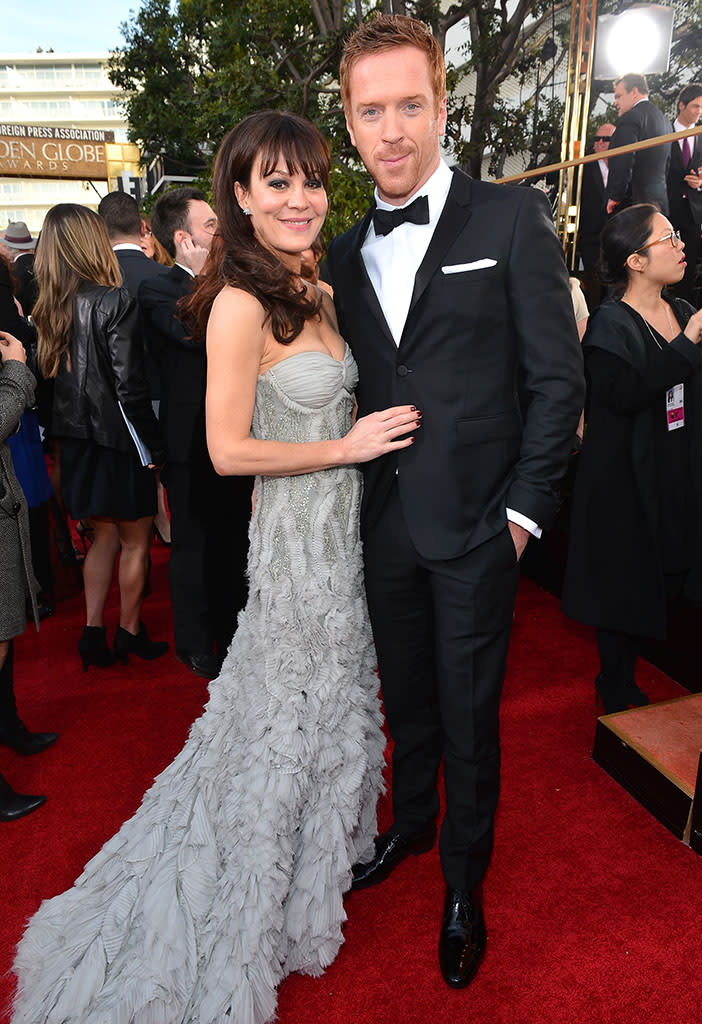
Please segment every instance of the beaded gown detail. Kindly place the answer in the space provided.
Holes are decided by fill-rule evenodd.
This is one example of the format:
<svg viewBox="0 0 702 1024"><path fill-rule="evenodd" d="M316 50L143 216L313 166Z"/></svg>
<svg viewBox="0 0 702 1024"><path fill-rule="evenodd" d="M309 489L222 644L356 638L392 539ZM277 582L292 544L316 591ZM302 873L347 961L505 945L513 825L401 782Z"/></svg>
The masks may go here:
<svg viewBox="0 0 702 1024"><path fill-rule="evenodd" d="M291 971L319 975L334 959L343 940L343 893L350 887L352 863L367 857L376 831L376 801L381 788L384 746L375 665L363 588L359 527L361 476L357 467L339 467L307 475L258 478L256 506L250 529L249 598L219 677L210 684L210 699L179 755L157 778L136 813L87 865L72 889L41 904L19 945L15 965L19 981L12 1022L18 1024L260 1024L275 1017L277 984ZM300 442L339 438L349 429L357 370L348 347L342 363L323 353L303 352L288 357L258 378L252 433L255 437Z"/></svg>

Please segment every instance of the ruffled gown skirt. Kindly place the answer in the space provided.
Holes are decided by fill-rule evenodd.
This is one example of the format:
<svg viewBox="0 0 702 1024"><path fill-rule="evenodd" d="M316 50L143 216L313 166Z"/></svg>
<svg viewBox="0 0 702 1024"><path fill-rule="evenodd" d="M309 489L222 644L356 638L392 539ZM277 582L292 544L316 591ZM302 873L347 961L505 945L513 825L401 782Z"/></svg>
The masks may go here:
<svg viewBox="0 0 702 1024"><path fill-rule="evenodd" d="M88 864L72 889L42 904L19 944L15 966L19 982L12 1020L15 1024L259 1024L275 1017L277 983L292 970L318 976L334 959L343 940L343 893L350 887L352 863L367 856L376 832L375 805L381 788L384 741L378 699L378 684L363 591L358 519L361 475L352 467L295 477L258 479L249 558L250 597L220 676L210 684L210 700L180 753L149 790L137 812ZM310 386L314 353L299 353L259 380L254 429L258 436L309 439L339 436L348 426L354 366L348 353L344 364L324 365ZM295 393L296 376L302 376L316 397ZM320 375L327 391L317 395Z"/></svg>

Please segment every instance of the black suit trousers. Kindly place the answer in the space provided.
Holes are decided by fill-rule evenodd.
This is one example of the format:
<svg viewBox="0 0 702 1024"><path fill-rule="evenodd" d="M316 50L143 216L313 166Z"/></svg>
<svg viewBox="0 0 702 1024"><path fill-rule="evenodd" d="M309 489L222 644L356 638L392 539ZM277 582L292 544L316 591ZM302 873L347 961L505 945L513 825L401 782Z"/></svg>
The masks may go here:
<svg viewBox="0 0 702 1024"><path fill-rule="evenodd" d="M174 622L174 640L176 650L191 653L203 653L212 651L214 638L208 612L208 599L206 571L207 528L192 506L192 468L190 463L168 462L161 475L167 494L170 513L172 542L169 563L169 579Z"/></svg>
<svg viewBox="0 0 702 1024"><path fill-rule="evenodd" d="M681 281L674 285L672 289L677 296L686 300L697 308L699 304L696 300L696 289L697 263L700 251L700 225L695 222L686 203L683 207L682 203L676 218L670 217L675 226L680 232L681 238L685 246L685 254L686 264L685 273Z"/></svg>
<svg viewBox="0 0 702 1024"><path fill-rule="evenodd" d="M397 486L393 486L384 508L364 537L366 585L387 720L393 743L393 796L394 828L408 837L420 832L436 818L439 810L437 779L443 755L447 810L440 833L441 864L447 884L455 888L473 888L480 882L488 867L493 841L493 820L498 798L500 773L499 706L519 575L514 546L508 528L462 557L443 561L425 559L417 553L407 532Z"/></svg>

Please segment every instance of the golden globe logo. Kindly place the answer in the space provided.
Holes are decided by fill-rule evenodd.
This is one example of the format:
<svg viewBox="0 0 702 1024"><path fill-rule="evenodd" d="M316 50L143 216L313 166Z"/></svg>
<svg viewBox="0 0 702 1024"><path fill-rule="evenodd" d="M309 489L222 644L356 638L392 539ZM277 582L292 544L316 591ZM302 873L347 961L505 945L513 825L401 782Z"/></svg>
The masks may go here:
<svg viewBox="0 0 702 1024"><path fill-rule="evenodd" d="M59 177L73 179L105 179L107 175L106 143L114 141L114 133L100 130L86 130L48 126L0 124L0 174L4 176L39 177Z"/></svg>

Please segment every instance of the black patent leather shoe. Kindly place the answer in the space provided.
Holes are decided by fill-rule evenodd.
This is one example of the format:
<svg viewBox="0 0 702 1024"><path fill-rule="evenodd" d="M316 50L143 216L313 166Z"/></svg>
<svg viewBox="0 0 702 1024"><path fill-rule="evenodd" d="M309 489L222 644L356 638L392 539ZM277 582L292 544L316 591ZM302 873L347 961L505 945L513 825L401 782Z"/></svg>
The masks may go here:
<svg viewBox="0 0 702 1024"><path fill-rule="evenodd" d="M185 665L196 675L209 680L216 678L219 674L220 668L220 662L216 655L210 652L200 653L191 653L175 650L176 659Z"/></svg>
<svg viewBox="0 0 702 1024"><path fill-rule="evenodd" d="M473 891L447 888L442 926L439 944L439 961L442 975L447 984L455 988L462 988L468 985L475 975L484 956L487 938L482 906L477 893Z"/></svg>
<svg viewBox="0 0 702 1024"><path fill-rule="evenodd" d="M0 727L0 745L8 746L18 754L28 756L41 752L57 741L59 735L53 732L41 733L31 733L18 718L8 727Z"/></svg>
<svg viewBox="0 0 702 1024"><path fill-rule="evenodd" d="M425 831L411 838L406 838L398 833L387 831L375 839L375 856L366 864L355 864L352 869L352 892L368 887L385 880L396 866L409 855L418 855L432 849L436 839L436 830L434 824Z"/></svg>
<svg viewBox="0 0 702 1024"><path fill-rule="evenodd" d="M46 801L46 796L35 796L16 793L0 773L0 822L16 820L32 812L42 805Z"/></svg>

